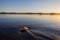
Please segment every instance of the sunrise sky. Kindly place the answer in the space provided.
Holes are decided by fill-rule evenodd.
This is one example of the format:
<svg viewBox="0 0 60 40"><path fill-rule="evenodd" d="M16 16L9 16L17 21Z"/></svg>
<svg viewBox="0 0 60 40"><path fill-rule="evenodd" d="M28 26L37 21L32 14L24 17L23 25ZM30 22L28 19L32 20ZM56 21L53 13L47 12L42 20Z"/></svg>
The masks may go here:
<svg viewBox="0 0 60 40"><path fill-rule="evenodd" d="M52 12L56 13L60 13L60 0L0 0L0 12L39 12L48 13Z"/></svg>

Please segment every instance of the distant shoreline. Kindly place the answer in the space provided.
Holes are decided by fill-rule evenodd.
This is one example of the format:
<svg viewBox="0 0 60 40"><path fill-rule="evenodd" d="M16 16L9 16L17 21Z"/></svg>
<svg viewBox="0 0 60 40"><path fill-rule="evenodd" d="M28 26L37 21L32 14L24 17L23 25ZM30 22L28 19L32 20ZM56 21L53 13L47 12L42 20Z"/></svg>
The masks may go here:
<svg viewBox="0 0 60 40"><path fill-rule="evenodd" d="M0 12L0 14L33 14L44 15L60 15L60 13L12 13Z"/></svg>

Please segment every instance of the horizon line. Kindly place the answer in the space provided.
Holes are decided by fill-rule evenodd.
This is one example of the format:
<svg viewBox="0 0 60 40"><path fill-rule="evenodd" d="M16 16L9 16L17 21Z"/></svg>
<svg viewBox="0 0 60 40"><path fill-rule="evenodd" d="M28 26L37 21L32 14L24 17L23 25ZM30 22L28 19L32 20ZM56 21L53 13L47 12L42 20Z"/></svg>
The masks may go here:
<svg viewBox="0 0 60 40"><path fill-rule="evenodd" d="M1 13L55 13L55 12L0 12ZM57 13L59 12L56 12L56 14Z"/></svg>

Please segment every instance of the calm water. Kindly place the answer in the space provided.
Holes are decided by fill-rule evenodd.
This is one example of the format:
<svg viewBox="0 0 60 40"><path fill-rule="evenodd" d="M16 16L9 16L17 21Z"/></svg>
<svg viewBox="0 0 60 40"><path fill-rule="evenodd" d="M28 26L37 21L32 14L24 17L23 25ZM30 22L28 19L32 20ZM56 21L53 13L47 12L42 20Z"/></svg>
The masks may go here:
<svg viewBox="0 0 60 40"><path fill-rule="evenodd" d="M35 36L33 38L31 37L31 39L30 40L35 40L35 39L33 39L33 38L36 37L37 34L39 38L41 35L40 34L46 35L44 35L49 37L48 35L50 34L50 37L52 34L53 36L60 36L60 15L18 15L18 14L16 15L15 14L11 14L9 15L9 14L2 14L0 15L0 34L1 36L0 37L1 37L1 40L4 40L4 39L9 40L10 39L10 40L28 40L28 38L27 37L30 37L32 35L32 36ZM28 26L30 28L29 31L27 33L24 33L24 34L20 32L19 28L22 26ZM20 35L23 34L23 36ZM24 37L26 37L25 39ZM51 38L53 38L52 36ZM30 36L27 35L30 35ZM47 39L48 40L49 38ZM52 39L49 39L52 40ZM49 34L47 35L47 34ZM3 38L5 38L3 39ZM40 35L40 36L39 36ZM24 39L23 38L24 38ZM38 39L38 38L37 38Z"/></svg>

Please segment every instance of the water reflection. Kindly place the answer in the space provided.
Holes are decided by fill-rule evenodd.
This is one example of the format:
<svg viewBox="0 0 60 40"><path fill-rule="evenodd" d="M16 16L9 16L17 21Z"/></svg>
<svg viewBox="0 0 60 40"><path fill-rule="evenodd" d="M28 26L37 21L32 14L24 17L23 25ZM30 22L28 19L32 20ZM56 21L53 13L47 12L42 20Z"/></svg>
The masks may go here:
<svg viewBox="0 0 60 40"><path fill-rule="evenodd" d="M51 15L13 15L13 14L12 15L11 14L9 15L9 14L7 14L5 15L5 14L0 15L0 34L1 36L0 36L2 40L4 40L4 39L9 40L9 39L12 40L13 39L13 40L28 40L28 37L30 37L29 39L31 39L32 38L32 40L36 40L33 38L37 36L37 39L44 39L48 37L48 39L47 40L50 39L50 40L53 40L56 37L60 36L60 25L59 24L60 24L60 15L52 15L52 16ZM29 29L30 31L27 32L27 33L23 33L23 34L20 31L19 29L21 26L28 26L28 28L31 28ZM40 38L40 37L42 37ZM3 39L3 38L5 38ZM45 34L44 34L45 33ZM22 35L21 34L22 34ZM30 35L30 36L29 36ZM32 36L32 37L31 37ZM25 37L25 38L24 37ZM6 38L7 38L7 39ZM24 38L24 39L23 38ZM27 38L27 39L26 39Z"/></svg>

